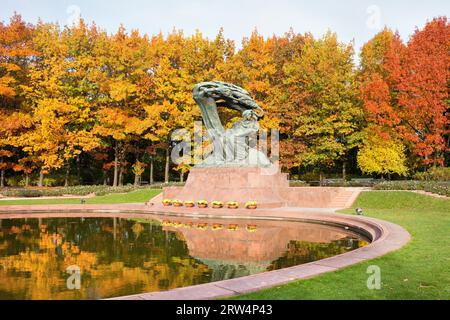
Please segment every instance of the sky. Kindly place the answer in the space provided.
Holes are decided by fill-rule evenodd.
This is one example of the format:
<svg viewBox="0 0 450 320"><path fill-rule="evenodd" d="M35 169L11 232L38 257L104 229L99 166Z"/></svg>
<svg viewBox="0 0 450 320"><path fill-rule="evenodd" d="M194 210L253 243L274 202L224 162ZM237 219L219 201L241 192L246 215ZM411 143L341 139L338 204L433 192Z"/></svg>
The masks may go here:
<svg viewBox="0 0 450 320"><path fill-rule="evenodd" d="M385 26L398 31L406 42L416 28L423 28L426 22L437 16L450 16L450 0L444 0L311 0L158 0L7 0L0 0L0 21L6 22L14 12L20 13L26 21L35 23L39 18L46 22L57 22L61 25L72 24L80 15L88 22L95 21L98 26L110 32L115 32L121 23L129 30L138 28L141 33L156 34L160 32L167 33L175 28L181 29L188 35L194 33L197 29L210 38L214 38L221 27L223 27L225 36L236 41L238 46L243 37L249 36L255 28L264 36L281 35L293 28L295 32L301 33L310 32L319 37L329 30L336 32L340 40L344 42L354 41L356 51Z"/></svg>

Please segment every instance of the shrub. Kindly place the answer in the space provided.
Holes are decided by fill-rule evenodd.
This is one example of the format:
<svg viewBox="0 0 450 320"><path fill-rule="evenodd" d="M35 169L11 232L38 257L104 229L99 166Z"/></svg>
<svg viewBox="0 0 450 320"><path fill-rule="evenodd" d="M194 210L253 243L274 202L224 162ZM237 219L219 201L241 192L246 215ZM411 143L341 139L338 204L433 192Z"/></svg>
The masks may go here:
<svg viewBox="0 0 450 320"><path fill-rule="evenodd" d="M25 178L21 176L15 176L11 177L8 177L4 180L6 180L6 185L9 186L14 187L25 186Z"/></svg>
<svg viewBox="0 0 450 320"><path fill-rule="evenodd" d="M445 196L450 196L450 182L421 181L407 180L409 181L388 181L382 182L374 186L374 190L420 190Z"/></svg>
<svg viewBox="0 0 450 320"><path fill-rule="evenodd" d="M33 189L11 189L13 190L9 190L6 192L2 192L2 194L3 196L14 197L39 197L43 196L43 194L41 190Z"/></svg>
<svg viewBox="0 0 450 320"><path fill-rule="evenodd" d="M429 169L425 172L419 172L414 175L414 179L425 181L450 181L450 167L434 167Z"/></svg>
<svg viewBox="0 0 450 320"><path fill-rule="evenodd" d="M178 183L171 183L167 184L163 183L144 186L137 186L130 184L124 186L114 187L107 185L86 185L63 187L57 187L45 189L46 188L40 189L6 188L1 191L1 195L9 197L21 197L21 194L36 194L36 197L43 196L55 197L67 195L82 196L92 194L99 196L116 193L127 193L136 190L150 188L159 189L168 186L179 186L184 184ZM34 191L39 191L38 193Z"/></svg>
<svg viewBox="0 0 450 320"><path fill-rule="evenodd" d="M290 180L289 183L291 187L300 187L309 186L309 184L304 181L300 180Z"/></svg>
<svg viewBox="0 0 450 320"><path fill-rule="evenodd" d="M320 174L316 172L309 172L307 173L301 174L298 176L299 180L306 181L306 182L313 181L319 181L320 179Z"/></svg>

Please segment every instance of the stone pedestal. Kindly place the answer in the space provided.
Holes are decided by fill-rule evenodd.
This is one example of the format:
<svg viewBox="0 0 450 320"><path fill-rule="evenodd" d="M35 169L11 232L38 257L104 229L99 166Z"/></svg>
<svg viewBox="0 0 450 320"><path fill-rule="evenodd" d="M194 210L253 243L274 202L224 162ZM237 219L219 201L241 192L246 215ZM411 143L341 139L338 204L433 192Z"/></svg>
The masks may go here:
<svg viewBox="0 0 450 320"><path fill-rule="evenodd" d="M287 174L278 172L273 173L273 170L257 167L213 167L209 168L193 168L190 172L188 178L184 187L168 187L163 189L163 199L176 199L184 201L188 200L222 201L224 204L229 201L237 201L242 205L249 201L257 201L259 207L264 208L271 208L284 206L286 202L283 196L283 192L289 187L289 183Z"/></svg>

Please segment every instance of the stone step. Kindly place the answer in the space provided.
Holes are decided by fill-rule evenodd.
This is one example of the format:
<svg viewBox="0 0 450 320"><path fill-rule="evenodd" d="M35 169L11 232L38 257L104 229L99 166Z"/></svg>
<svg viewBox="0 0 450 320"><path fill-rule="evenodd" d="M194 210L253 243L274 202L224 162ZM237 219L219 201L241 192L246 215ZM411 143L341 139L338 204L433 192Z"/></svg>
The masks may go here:
<svg viewBox="0 0 450 320"><path fill-rule="evenodd" d="M345 208L350 207L358 195L359 195L360 191L359 189L356 189L352 190L344 190L340 192L337 196L332 199L328 205L328 207L333 208Z"/></svg>

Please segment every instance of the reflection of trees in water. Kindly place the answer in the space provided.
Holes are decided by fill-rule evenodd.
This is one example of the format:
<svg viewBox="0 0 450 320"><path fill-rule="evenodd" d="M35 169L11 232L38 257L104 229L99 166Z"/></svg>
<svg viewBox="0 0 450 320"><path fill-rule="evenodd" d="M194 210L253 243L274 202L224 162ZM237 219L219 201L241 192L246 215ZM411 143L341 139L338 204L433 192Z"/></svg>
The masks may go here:
<svg viewBox="0 0 450 320"><path fill-rule="evenodd" d="M178 239L175 233L162 230L160 226L149 224L139 224L126 220L117 221L115 229L113 220L105 218L62 219L43 219L43 229L35 219L30 219L26 222L22 219L4 220L0 235L0 298L39 299L98 298L150 291L156 291L206 282L210 271L207 267L189 256L186 244ZM68 276L65 271L70 264L80 266L82 273L82 289L70 291L66 289L66 280Z"/></svg>
<svg viewBox="0 0 450 320"><path fill-rule="evenodd" d="M300 241L290 241L287 246L287 250L282 256L271 263L267 270L274 270L288 267L302 264L323 259L344 253L358 248L367 244L367 242L351 238L346 238L328 243L315 243Z"/></svg>

